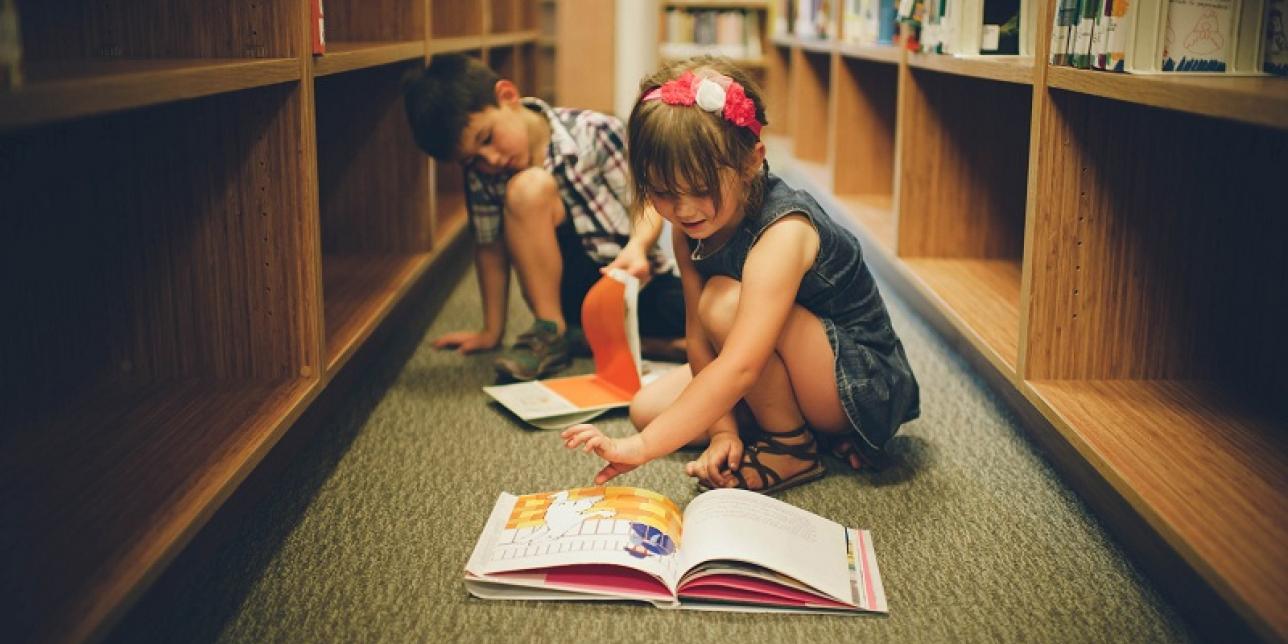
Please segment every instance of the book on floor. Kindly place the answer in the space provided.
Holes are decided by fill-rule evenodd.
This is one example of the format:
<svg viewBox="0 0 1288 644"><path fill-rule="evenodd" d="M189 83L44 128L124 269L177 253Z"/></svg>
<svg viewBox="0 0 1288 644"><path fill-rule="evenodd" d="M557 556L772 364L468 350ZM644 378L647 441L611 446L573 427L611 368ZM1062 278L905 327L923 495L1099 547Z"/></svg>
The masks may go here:
<svg viewBox="0 0 1288 644"><path fill-rule="evenodd" d="M594 358L595 372L590 374L484 387L484 392L525 422L542 429L560 429L590 420L609 410L627 406L640 387L659 375L672 365L647 363L641 359L636 306L639 288L638 278L616 269L593 285L582 304L582 327Z"/></svg>
<svg viewBox="0 0 1288 644"><path fill-rule="evenodd" d="M466 589L477 598L501 600L640 600L659 607L746 612L792 612L849 614L889 613L870 532L845 526L773 498L741 489L716 489L697 496L682 513L673 501L655 492L635 487L590 487L519 496L500 494L465 568Z"/></svg>

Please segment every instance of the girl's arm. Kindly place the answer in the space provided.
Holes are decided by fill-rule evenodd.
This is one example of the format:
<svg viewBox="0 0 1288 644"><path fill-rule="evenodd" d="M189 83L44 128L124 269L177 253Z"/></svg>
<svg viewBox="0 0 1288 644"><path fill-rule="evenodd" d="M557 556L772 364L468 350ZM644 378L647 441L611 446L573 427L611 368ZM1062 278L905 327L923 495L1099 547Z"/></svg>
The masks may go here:
<svg viewBox="0 0 1288 644"><path fill-rule="evenodd" d="M698 437L719 419L727 414L754 384L775 348L777 340L794 305L800 282L817 255L819 241L817 233L804 215L789 215L771 225L752 248L744 265L740 296L732 328L720 352L701 369L694 365L694 379L671 406L636 436L642 442L637 446L644 461L668 454ZM687 311L697 326L696 303Z"/></svg>

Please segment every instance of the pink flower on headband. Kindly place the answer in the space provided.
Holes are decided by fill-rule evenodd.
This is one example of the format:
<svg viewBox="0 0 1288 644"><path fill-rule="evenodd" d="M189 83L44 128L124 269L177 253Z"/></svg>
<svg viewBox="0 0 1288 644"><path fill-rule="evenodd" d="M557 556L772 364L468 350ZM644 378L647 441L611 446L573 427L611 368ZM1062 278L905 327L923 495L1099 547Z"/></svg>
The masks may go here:
<svg viewBox="0 0 1288 644"><path fill-rule="evenodd" d="M746 96L744 88L738 83L723 75L717 75L713 78L698 78L692 71L687 71L678 77L645 94L641 101L660 100L668 105L691 106L695 105L706 111L719 114L726 120L738 126L746 128L759 137L762 126L756 118L756 110L754 102Z"/></svg>
<svg viewBox="0 0 1288 644"><path fill-rule="evenodd" d="M678 105L689 106L694 104L696 99L696 91L694 86L697 80L692 72L686 72L679 77L662 85L660 89L660 97L663 102L670 105Z"/></svg>

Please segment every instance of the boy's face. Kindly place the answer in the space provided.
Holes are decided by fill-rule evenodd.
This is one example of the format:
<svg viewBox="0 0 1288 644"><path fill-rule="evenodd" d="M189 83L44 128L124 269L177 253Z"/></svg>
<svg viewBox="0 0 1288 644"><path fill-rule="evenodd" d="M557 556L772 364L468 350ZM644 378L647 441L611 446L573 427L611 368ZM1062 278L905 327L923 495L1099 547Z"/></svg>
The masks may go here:
<svg viewBox="0 0 1288 644"><path fill-rule="evenodd" d="M496 87L498 107L489 106L479 112L472 113L457 145L457 158L464 165L486 174L496 174L521 170L532 166L532 155L527 122L524 117L524 109L520 103L517 89L510 81L500 80Z"/></svg>

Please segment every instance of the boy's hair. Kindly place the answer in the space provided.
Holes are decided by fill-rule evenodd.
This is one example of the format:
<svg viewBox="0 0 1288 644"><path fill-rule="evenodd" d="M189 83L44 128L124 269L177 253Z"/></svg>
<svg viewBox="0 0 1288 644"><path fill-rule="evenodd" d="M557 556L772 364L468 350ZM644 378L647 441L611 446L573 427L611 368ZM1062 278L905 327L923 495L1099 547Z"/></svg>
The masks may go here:
<svg viewBox="0 0 1288 644"><path fill-rule="evenodd" d="M698 56L669 65L642 80L639 94L628 122L628 156L634 190L634 207L636 212L642 212L650 194L673 192L682 181L688 192L710 195L716 208L720 208L722 199L721 170L733 168L741 175L747 168L759 137L746 127L738 126L717 115L692 106L676 107L659 100L643 101L642 96L690 70L700 76L707 70L728 76L741 85L755 106L755 118L763 125L767 124L761 91L749 76L727 59L708 56ZM763 195L765 173L761 171L747 186L745 207L757 207Z"/></svg>
<svg viewBox="0 0 1288 644"><path fill-rule="evenodd" d="M478 59L458 54L435 55L428 66L421 72L412 74L404 80L403 89L406 109L414 139L420 148L435 159L449 161L455 158L457 145L471 115L488 107L498 106L494 88L501 77Z"/></svg>

